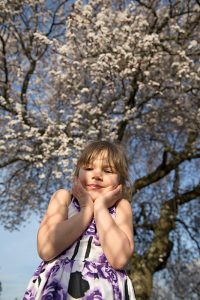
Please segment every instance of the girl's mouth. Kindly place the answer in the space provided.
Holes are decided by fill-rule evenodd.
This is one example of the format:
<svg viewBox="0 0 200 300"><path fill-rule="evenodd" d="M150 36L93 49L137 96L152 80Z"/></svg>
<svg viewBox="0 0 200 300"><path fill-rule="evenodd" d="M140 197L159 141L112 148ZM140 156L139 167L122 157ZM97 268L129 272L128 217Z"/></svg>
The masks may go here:
<svg viewBox="0 0 200 300"><path fill-rule="evenodd" d="M87 185L87 188L91 190L101 189L102 187L102 186L94 184L91 184Z"/></svg>

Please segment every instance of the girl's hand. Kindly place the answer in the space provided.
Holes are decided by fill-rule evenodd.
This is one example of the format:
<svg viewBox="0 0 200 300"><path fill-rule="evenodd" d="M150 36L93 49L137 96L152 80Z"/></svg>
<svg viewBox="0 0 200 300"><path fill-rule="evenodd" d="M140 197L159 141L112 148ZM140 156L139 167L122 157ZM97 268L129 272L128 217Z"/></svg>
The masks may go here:
<svg viewBox="0 0 200 300"><path fill-rule="evenodd" d="M95 206L100 205L100 206L103 205L107 207L108 208L112 207L116 202L122 198L122 186L121 184L116 187L115 187L111 190L105 192L95 200Z"/></svg>
<svg viewBox="0 0 200 300"><path fill-rule="evenodd" d="M79 203L81 209L88 207L92 208L92 211L94 206L92 199L87 191L85 190L80 181L78 178L75 178L73 183L72 190L72 194L75 196Z"/></svg>

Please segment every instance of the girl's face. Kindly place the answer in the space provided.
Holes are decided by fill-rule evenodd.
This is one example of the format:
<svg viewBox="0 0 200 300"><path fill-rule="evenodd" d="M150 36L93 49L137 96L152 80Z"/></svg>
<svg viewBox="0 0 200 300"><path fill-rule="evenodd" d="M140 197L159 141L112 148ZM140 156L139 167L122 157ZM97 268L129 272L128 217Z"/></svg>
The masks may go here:
<svg viewBox="0 0 200 300"><path fill-rule="evenodd" d="M113 189L119 184L119 177L115 170L114 166L110 166L108 162L107 156L103 153L99 155L88 165L80 167L79 174L78 178L79 176L80 181L83 186L89 193L93 200L93 201L97 199L101 194Z"/></svg>

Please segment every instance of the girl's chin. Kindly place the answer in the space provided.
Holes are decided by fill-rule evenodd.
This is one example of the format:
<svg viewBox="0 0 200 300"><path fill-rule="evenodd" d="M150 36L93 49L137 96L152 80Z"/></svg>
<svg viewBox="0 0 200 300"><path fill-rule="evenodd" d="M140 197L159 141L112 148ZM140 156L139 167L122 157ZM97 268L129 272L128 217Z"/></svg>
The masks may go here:
<svg viewBox="0 0 200 300"><path fill-rule="evenodd" d="M88 191L89 194L93 201L94 202L101 194L101 192L99 191L93 191L95 190L91 191L92 190Z"/></svg>

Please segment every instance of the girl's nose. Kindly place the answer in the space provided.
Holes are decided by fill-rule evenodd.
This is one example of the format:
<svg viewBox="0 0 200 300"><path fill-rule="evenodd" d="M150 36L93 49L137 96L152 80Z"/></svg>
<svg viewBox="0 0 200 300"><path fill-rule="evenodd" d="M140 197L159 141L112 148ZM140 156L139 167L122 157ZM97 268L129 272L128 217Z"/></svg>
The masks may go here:
<svg viewBox="0 0 200 300"><path fill-rule="evenodd" d="M99 180L102 180L102 174L101 170L97 169L94 169L93 171L92 178Z"/></svg>

